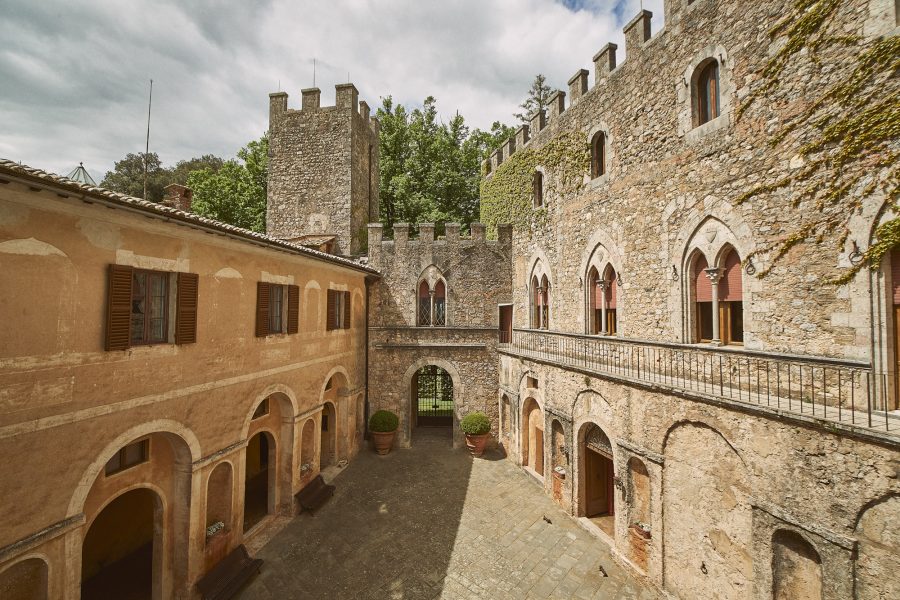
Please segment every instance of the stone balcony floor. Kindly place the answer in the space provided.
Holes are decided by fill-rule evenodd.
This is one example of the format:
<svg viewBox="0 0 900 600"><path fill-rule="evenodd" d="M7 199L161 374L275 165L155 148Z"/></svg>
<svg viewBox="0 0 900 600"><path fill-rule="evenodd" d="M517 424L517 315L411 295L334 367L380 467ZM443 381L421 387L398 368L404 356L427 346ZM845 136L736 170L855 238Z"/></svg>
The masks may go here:
<svg viewBox="0 0 900 600"><path fill-rule="evenodd" d="M255 554L264 561L261 574L238 595L243 599L475 599L569 598L588 599L656 599L661 596L614 561L607 546L584 530L542 491L535 479L495 452L474 461L464 450L451 450L449 431L418 429L409 450L394 450L384 458L365 448L332 482L338 487L332 499L313 516L301 514L288 524ZM601 565L608 576L601 576Z"/></svg>

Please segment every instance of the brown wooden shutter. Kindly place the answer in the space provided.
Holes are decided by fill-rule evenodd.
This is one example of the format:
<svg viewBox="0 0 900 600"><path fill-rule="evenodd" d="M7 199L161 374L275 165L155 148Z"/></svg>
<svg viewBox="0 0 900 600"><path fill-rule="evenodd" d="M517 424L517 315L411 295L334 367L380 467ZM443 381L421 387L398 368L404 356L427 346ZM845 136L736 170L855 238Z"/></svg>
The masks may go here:
<svg viewBox="0 0 900 600"><path fill-rule="evenodd" d="M178 273L177 280L175 339L176 344L196 343L198 297L198 289L199 275L192 273Z"/></svg>
<svg viewBox="0 0 900 600"><path fill-rule="evenodd" d="M742 276L741 261L739 256L736 251L731 250L726 257L723 276L719 285L720 301L734 301L738 302L742 301Z"/></svg>
<svg viewBox="0 0 900 600"><path fill-rule="evenodd" d="M257 303L256 324L255 333L256 337L263 337L269 334L269 308L270 284L266 282L257 282Z"/></svg>
<svg viewBox="0 0 900 600"><path fill-rule="evenodd" d="M344 307L342 328L346 329L350 329L351 293L348 291L343 292L344 300Z"/></svg>
<svg viewBox="0 0 900 600"><path fill-rule="evenodd" d="M712 292L711 283L705 272L708 265L707 261L703 255L697 259L695 266L695 293L697 302L712 302Z"/></svg>
<svg viewBox="0 0 900 600"><path fill-rule="evenodd" d="M110 264L108 271L108 283L106 333L105 350L124 350L130 348L130 327L133 268L128 266Z"/></svg>
<svg viewBox="0 0 900 600"><path fill-rule="evenodd" d="M327 315L326 330L332 330L336 328L336 291L329 289L327 292Z"/></svg>
<svg viewBox="0 0 900 600"><path fill-rule="evenodd" d="M296 334L299 330L299 287L295 285L287 285L288 297L288 306L287 329L287 334Z"/></svg>

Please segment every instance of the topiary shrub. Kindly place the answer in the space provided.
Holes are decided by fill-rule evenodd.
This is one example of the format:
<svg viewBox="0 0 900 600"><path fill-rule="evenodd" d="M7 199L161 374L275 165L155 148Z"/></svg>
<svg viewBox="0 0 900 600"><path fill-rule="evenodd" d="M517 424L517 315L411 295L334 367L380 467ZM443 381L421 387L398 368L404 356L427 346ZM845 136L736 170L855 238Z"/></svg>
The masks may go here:
<svg viewBox="0 0 900 600"><path fill-rule="evenodd" d="M398 428L399 420L396 414L390 411L384 410L380 410L371 415L369 422L369 427L370 431L381 433L393 432Z"/></svg>
<svg viewBox="0 0 900 600"><path fill-rule="evenodd" d="M464 433L471 435L482 435L490 432L491 427L491 423L488 417L483 412L473 412L466 415L461 421L460 426Z"/></svg>

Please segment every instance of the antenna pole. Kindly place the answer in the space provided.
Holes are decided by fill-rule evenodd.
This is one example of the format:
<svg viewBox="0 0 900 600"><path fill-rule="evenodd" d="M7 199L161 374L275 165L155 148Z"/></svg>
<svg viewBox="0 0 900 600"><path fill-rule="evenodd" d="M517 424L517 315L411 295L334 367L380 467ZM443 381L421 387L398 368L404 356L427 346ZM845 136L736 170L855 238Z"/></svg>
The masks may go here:
<svg viewBox="0 0 900 600"><path fill-rule="evenodd" d="M144 159L143 186L143 198L147 200L147 177L148 161L149 147L150 125L150 120L152 101L152 88L153 80L150 78L150 87L148 103L148 110L147 129L145 150Z"/></svg>

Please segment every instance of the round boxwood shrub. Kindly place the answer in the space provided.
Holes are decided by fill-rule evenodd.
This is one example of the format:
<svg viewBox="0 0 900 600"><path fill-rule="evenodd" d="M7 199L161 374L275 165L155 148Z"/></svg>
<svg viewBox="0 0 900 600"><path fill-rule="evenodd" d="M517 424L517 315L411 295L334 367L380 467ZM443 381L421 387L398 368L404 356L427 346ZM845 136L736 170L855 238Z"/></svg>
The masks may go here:
<svg viewBox="0 0 900 600"><path fill-rule="evenodd" d="M379 410L370 416L369 427L370 431L381 433L393 432L398 428L399 420L396 414L390 411L384 410Z"/></svg>
<svg viewBox="0 0 900 600"><path fill-rule="evenodd" d="M464 433L471 435L481 435L489 433L491 428L491 423L488 417L483 412L473 412L466 415L461 421L460 426Z"/></svg>

